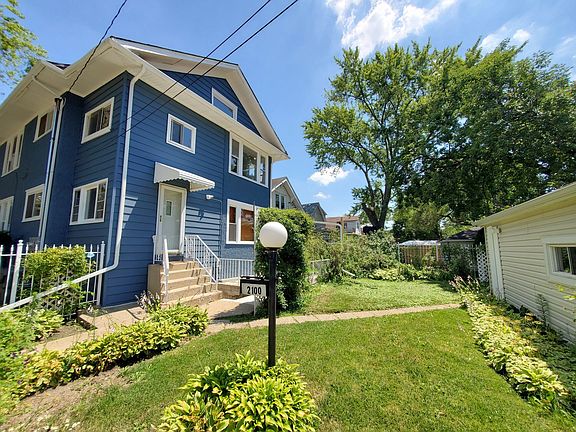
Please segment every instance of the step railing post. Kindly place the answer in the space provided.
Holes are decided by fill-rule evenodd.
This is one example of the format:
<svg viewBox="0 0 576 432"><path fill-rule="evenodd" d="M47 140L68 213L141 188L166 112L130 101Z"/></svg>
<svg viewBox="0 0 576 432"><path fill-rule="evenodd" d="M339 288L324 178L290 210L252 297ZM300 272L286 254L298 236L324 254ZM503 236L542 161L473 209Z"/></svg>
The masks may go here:
<svg viewBox="0 0 576 432"><path fill-rule="evenodd" d="M18 286L19 277L21 262L23 247L23 240L19 240L16 249L16 253L13 270L11 289L10 298L10 303L14 303L16 301L16 297Z"/></svg>

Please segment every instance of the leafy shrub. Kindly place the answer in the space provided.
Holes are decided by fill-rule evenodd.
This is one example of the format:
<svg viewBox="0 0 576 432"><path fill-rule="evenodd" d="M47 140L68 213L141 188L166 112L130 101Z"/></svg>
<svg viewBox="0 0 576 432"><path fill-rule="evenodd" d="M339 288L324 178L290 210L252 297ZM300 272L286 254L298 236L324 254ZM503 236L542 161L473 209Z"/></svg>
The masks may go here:
<svg viewBox="0 0 576 432"><path fill-rule="evenodd" d="M280 362L277 366L268 369L263 361L256 361L249 353L245 356L237 355L236 362L223 364L212 369L207 368L204 373L192 376L184 388L187 392L185 398L166 408L159 430L164 432L173 431L203 431L207 430L230 431L314 431L318 419L314 402L295 366Z"/></svg>
<svg viewBox="0 0 576 432"><path fill-rule="evenodd" d="M532 315L522 315L512 310L509 306L490 295L488 288L476 280L471 279L465 280L459 277L452 282L453 287L458 291L472 319L476 340L491 367L505 376L512 387L522 396L532 403L552 411L558 409L576 413L576 358L572 347L561 341L557 334L544 326Z"/></svg>
<svg viewBox="0 0 576 432"><path fill-rule="evenodd" d="M140 296L136 296L138 306L144 310L145 312L150 313L160 310L162 306L162 295L159 293L153 293L149 291L144 291Z"/></svg>
<svg viewBox="0 0 576 432"><path fill-rule="evenodd" d="M304 212L292 209L284 210L269 208L260 210L258 220L256 237L264 224L273 221L280 222L286 229L288 233L288 238L285 246L278 251L279 258L277 271L278 275L277 296L279 306L283 309L298 309L302 304L302 295L308 287L307 276L307 268L305 252L306 244L313 230L313 220ZM260 242L256 242L256 255L255 270L259 274L268 276L268 255Z"/></svg>
<svg viewBox="0 0 576 432"><path fill-rule="evenodd" d="M206 329L208 325L208 316L206 311L196 308L178 304L171 307L157 310L151 313L151 321L168 321L178 325L182 325L188 334L193 336L202 334Z"/></svg>
<svg viewBox="0 0 576 432"><path fill-rule="evenodd" d="M394 266L384 269L377 269L369 276L374 279L392 281L406 281L421 280L444 281L452 279L452 274L442 268L430 266L426 267L418 268L410 264L401 264L399 263Z"/></svg>
<svg viewBox="0 0 576 432"><path fill-rule="evenodd" d="M71 280L86 274L90 271L85 249L81 246L75 246L71 248L56 247L28 254L25 259L24 267L26 269L25 278L27 280L35 279L34 287L36 292L55 286L67 280Z"/></svg>

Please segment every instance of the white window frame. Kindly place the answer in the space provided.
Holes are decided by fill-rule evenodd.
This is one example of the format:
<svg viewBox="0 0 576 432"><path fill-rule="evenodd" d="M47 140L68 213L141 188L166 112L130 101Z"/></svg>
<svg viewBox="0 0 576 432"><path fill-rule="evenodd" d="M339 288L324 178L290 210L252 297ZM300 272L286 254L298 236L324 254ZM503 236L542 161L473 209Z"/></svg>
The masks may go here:
<svg viewBox="0 0 576 432"><path fill-rule="evenodd" d="M288 207L288 197L284 194L276 192L275 191L274 203L274 207L280 209L287 209ZM276 197L279 197L278 202L279 200L279 204L282 204L282 201L284 201L284 207L277 207L276 204Z"/></svg>
<svg viewBox="0 0 576 432"><path fill-rule="evenodd" d="M268 154L262 152L255 147L245 144L242 139L230 133L229 144L228 172L234 175L261 186L268 188L268 181L270 166ZM244 147L248 147L252 151L256 152L256 180L243 176L243 159ZM239 143L238 168L238 173L231 170L232 152L232 145L233 139ZM261 157L264 157L266 167L263 182L260 167Z"/></svg>
<svg viewBox="0 0 576 432"><path fill-rule="evenodd" d="M36 122L35 135L34 142L35 142L46 135L52 131L54 110L50 108L50 110L43 113L37 116ZM48 116L46 125L47 129L40 135L39 136L40 119L45 116Z"/></svg>
<svg viewBox="0 0 576 432"><path fill-rule="evenodd" d="M82 137L81 143L84 143L103 135L111 131L113 121L114 103L114 97L112 97L86 113L85 112L84 119ZM93 133L87 136L89 125L89 120L91 115L99 110L103 109L110 104L110 118L108 126Z"/></svg>
<svg viewBox="0 0 576 432"><path fill-rule="evenodd" d="M253 245L255 241L245 241L239 240L241 237L241 209L245 210L254 211L254 233L255 231L256 221L260 207L250 204L239 201L229 199L227 200L226 215L226 244L240 244ZM236 227L236 241L229 241L229 234L230 224L229 220L230 214L230 207L236 207L236 217L235 221Z"/></svg>
<svg viewBox="0 0 576 432"><path fill-rule="evenodd" d="M3 164L2 177L18 169L20 164L21 156L24 143L24 130L20 130L19 132L13 135L1 145L6 146L5 151ZM18 145L18 150L15 155L13 164L12 168L8 171L8 166L9 156L13 153L12 149L14 145Z"/></svg>
<svg viewBox="0 0 576 432"><path fill-rule="evenodd" d="M168 113L167 131L166 136L166 141L167 143L194 154L195 153L196 139L196 128L188 123ZM172 122L180 123L182 126L191 130L191 147L186 146L171 139Z"/></svg>
<svg viewBox="0 0 576 432"><path fill-rule="evenodd" d="M10 231L12 215L13 211L13 206L14 196L11 196L0 200L0 232L8 232Z"/></svg>
<svg viewBox="0 0 576 432"><path fill-rule="evenodd" d="M106 202L108 191L108 177L91 183L75 187L72 192L72 198L69 222L70 225L81 225L99 223L104 222L106 214ZM94 188L98 188L101 184L105 184L106 190L104 196L104 207L102 217L89 219L84 218L83 210L85 209L87 193L87 191ZM77 191L80 191L80 195L78 219L77 221L73 221L74 197ZM98 200L97 200L95 204L96 205Z"/></svg>
<svg viewBox="0 0 576 432"><path fill-rule="evenodd" d="M554 248L563 247L576 247L576 235L567 235L569 236L549 237L543 238L546 265L549 283L550 282L570 287L576 287L576 275L564 272L557 271L557 263L556 261L557 257Z"/></svg>
<svg viewBox="0 0 576 432"><path fill-rule="evenodd" d="M236 104L235 104L215 89L213 88L212 87L211 100L212 105L218 108L214 103L214 100L217 99L223 104L227 106L228 108L232 110L233 114L232 118L237 121L237 116L238 108ZM229 115L221 110L219 111L222 111L225 115Z"/></svg>
<svg viewBox="0 0 576 432"><path fill-rule="evenodd" d="M43 203L43 196L42 196L39 214L36 216L32 216L28 218L26 217L28 201L29 196L34 195L34 196L40 193L43 195L44 191L44 184L42 184L26 190L25 195L23 214L22 222L26 222L37 221L41 219Z"/></svg>

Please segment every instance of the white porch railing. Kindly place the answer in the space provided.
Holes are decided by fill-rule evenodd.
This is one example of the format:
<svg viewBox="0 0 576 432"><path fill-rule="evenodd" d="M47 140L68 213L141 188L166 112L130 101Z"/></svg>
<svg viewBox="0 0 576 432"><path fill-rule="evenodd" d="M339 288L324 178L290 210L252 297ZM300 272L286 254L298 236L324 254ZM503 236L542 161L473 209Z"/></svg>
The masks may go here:
<svg viewBox="0 0 576 432"><path fill-rule="evenodd" d="M236 259L220 258L220 267L219 276L220 280L231 279L238 278L242 276L254 276L254 260L248 259Z"/></svg>
<svg viewBox="0 0 576 432"><path fill-rule="evenodd" d="M70 274L64 274L60 279L57 286L44 286L41 280L40 281L27 277L25 261L26 255L48 249L48 245L41 249L36 245L24 245L21 240L17 245L13 245L6 251L0 245L0 305L0 311L16 308L32 302L34 298L43 298L66 289L69 283L80 285L82 294L80 301L84 303L100 304L102 284L102 274L99 270L104 269L105 246L104 242L98 245L84 245L87 260L89 265L90 273L77 277L69 282ZM51 246L70 249L74 245Z"/></svg>
<svg viewBox="0 0 576 432"><path fill-rule="evenodd" d="M218 257L206 244L198 235L186 235L184 241L184 258L197 261L209 274L213 282L218 282L219 278L220 259Z"/></svg>

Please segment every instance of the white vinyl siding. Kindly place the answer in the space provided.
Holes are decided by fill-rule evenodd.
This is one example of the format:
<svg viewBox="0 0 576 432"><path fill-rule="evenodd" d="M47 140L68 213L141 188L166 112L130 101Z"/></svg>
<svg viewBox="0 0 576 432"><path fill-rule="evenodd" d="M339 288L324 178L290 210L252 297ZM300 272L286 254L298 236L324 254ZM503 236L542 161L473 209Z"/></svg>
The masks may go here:
<svg viewBox="0 0 576 432"><path fill-rule="evenodd" d="M99 181L78 187L73 190L70 223L71 225L104 222L107 187L107 178Z"/></svg>
<svg viewBox="0 0 576 432"><path fill-rule="evenodd" d="M189 124L169 114L168 115L168 122L166 140L167 143L193 153L195 152L196 138L196 128Z"/></svg>
<svg viewBox="0 0 576 432"><path fill-rule="evenodd" d="M13 196L0 200L0 231L9 232L11 223L13 204Z"/></svg>
<svg viewBox="0 0 576 432"><path fill-rule="evenodd" d="M111 98L85 114L83 127L82 142L83 143L110 132L112 124L112 120L114 104L114 98Z"/></svg>
<svg viewBox="0 0 576 432"><path fill-rule="evenodd" d="M17 134L13 136L3 144L5 147L5 152L3 164L2 175L3 176L15 170L19 167L23 143L23 130Z"/></svg>
<svg viewBox="0 0 576 432"><path fill-rule="evenodd" d="M231 135L230 140L230 148L229 171L231 173L264 186L267 186L268 178L268 156L256 150L249 145Z"/></svg>
<svg viewBox="0 0 576 432"><path fill-rule="evenodd" d="M566 274L567 278L560 280L554 278L555 273L550 261L553 246L557 244L557 239L576 239L576 203L563 208L549 211L524 219L500 225L498 237L505 300L517 307L526 307L538 316L542 314L542 298L545 299L548 309L548 322L572 340L576 339L576 331L574 321L574 303L567 300L566 296L576 288L576 277L572 279L572 275Z"/></svg>
<svg viewBox="0 0 576 432"><path fill-rule="evenodd" d="M26 190L24 209L24 212L22 221L27 222L40 220L42 204L42 197L43 193L44 185L40 185L33 188Z"/></svg>

